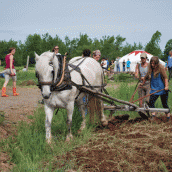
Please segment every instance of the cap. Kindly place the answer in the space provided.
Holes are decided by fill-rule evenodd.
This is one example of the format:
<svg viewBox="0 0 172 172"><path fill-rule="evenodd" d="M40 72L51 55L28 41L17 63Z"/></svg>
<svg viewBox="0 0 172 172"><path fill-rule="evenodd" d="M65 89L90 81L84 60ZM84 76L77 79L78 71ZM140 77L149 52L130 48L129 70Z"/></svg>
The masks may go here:
<svg viewBox="0 0 172 172"><path fill-rule="evenodd" d="M141 53L140 58L147 58L147 54L145 53Z"/></svg>

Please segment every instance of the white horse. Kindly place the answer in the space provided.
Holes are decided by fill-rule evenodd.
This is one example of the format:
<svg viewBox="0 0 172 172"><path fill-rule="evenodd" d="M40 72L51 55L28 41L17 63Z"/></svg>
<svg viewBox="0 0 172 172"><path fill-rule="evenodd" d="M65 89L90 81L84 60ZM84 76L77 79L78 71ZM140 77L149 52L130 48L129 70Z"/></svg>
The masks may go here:
<svg viewBox="0 0 172 172"><path fill-rule="evenodd" d="M79 94L80 92L77 88L76 86L72 86L72 89L68 90L58 91L51 91L50 86L51 88L51 84L55 82L58 74L58 70L60 66L57 56L54 53L50 52L45 52L39 56L35 53L36 67L36 72L39 76L39 83L42 83L42 90L41 88L43 99L44 97L44 105L46 117L45 123L46 133L46 138L49 144L51 141L51 123L53 115L54 110L57 108L63 108L67 109L67 118L68 132L67 136L66 141L69 141L73 137L71 132L72 118L73 113L74 109L74 105L75 101L79 107L82 115L83 120L81 126L81 130L84 129L85 125L85 106L83 100L84 93ZM102 85L103 83L103 73L102 69L100 65L97 61L90 57L86 57L84 61L80 62L84 59L81 57L75 57L69 61L69 64L77 65L80 64L79 67L80 68L82 73L88 81L92 86L96 85ZM79 85L83 85L83 80L80 73L74 70L73 69L70 73L71 77L71 81ZM107 125L107 121L102 109L101 117L100 118L101 122L105 125ZM99 91L101 91L101 88L95 88ZM100 99L99 101L100 101L102 106L103 108L103 103ZM54 70L54 81L53 79L53 75L52 73ZM70 71L73 68L69 67L68 67ZM88 85L87 82L86 85Z"/></svg>

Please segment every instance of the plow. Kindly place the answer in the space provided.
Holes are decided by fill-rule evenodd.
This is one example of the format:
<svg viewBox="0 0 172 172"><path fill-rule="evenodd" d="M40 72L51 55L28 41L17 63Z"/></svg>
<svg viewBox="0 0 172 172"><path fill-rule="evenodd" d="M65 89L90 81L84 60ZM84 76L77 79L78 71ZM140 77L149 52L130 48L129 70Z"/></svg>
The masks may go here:
<svg viewBox="0 0 172 172"><path fill-rule="evenodd" d="M80 91L88 94L95 97L96 98L103 100L105 102L110 104L111 105L104 104L104 110L109 110L110 112L110 118L114 112L115 114L115 111L133 111L138 112L138 113L142 118L147 119L150 117L150 112L161 112L168 113L169 111L169 109L161 108L149 108L148 104L146 103L145 102L144 107L141 108L137 106L137 105L133 103L136 102L149 96L163 90L159 90L153 93L140 98L134 101L133 102L134 95L136 92L135 90L135 92L132 96L129 102L127 101L122 100L112 97L111 96L98 91L94 89L89 88L85 86L81 86L75 85ZM121 105L116 105L115 102L121 103Z"/></svg>

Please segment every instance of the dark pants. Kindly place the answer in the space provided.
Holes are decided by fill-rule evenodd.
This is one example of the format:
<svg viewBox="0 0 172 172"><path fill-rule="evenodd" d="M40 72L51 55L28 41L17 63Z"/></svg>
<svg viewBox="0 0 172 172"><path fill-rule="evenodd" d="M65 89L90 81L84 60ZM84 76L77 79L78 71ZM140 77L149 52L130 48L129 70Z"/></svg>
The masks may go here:
<svg viewBox="0 0 172 172"><path fill-rule="evenodd" d="M160 95L162 104L164 109L165 108L166 108L170 110L167 103L168 97L168 91L166 91L166 94ZM154 95L154 94L150 96L149 105L150 108L155 108L155 104L154 106L156 100L158 99L159 95Z"/></svg>
<svg viewBox="0 0 172 172"><path fill-rule="evenodd" d="M172 79L172 67L170 68L168 68L169 74L169 82L171 77Z"/></svg>

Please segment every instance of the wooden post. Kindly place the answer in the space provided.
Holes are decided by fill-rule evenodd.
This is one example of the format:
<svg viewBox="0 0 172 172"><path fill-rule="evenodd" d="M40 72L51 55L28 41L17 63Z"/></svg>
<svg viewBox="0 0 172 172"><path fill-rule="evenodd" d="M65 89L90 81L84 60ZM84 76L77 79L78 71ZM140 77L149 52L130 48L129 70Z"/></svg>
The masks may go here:
<svg viewBox="0 0 172 172"><path fill-rule="evenodd" d="M29 59L29 55L27 58L26 71L28 71Z"/></svg>

